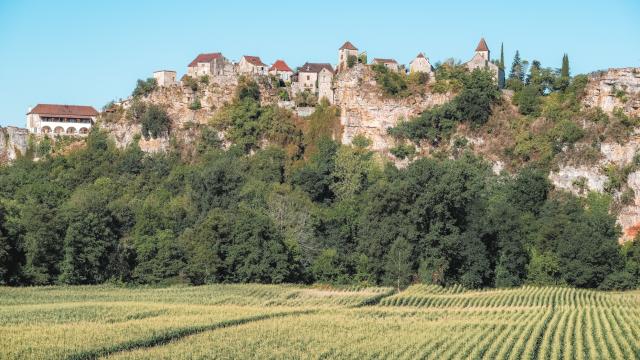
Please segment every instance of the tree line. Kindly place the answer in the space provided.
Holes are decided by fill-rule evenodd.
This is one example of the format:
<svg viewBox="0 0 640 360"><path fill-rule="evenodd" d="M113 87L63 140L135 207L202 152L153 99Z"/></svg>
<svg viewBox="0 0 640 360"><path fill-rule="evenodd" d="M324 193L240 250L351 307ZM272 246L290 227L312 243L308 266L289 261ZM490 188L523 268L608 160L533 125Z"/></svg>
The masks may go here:
<svg viewBox="0 0 640 360"><path fill-rule="evenodd" d="M135 143L120 150L97 127L87 138L86 147L60 156L45 155L39 162L23 157L10 166L0 168L0 283L14 285L126 283L130 284L211 283L294 283L381 284L402 287L411 283L460 284L468 288L507 287L529 284L555 284L588 288L621 289L637 287L640 274L640 243L618 246L620 230L609 210L610 196L594 194L581 198L553 189L544 170L527 166L514 175L494 175L489 163L471 153L419 159L400 169L367 148L371 142L358 136L351 145L341 145L330 136L337 120L337 109L323 102L312 116L301 124L289 113L261 103L256 83L243 81L234 100L202 132L192 156L186 159L177 148L161 154L144 154ZM483 121L487 107L481 102L494 100L494 94L479 99L473 95L483 87L475 84L455 103L456 111L467 114L464 119ZM225 149L216 131L224 130L235 143ZM488 77L477 73L478 82L485 85Z"/></svg>

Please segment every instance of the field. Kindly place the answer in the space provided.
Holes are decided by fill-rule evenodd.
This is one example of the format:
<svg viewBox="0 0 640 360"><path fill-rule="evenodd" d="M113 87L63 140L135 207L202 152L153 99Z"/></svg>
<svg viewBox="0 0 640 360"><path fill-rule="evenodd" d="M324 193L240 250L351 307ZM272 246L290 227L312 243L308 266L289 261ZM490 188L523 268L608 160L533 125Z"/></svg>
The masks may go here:
<svg viewBox="0 0 640 360"><path fill-rule="evenodd" d="M640 359L640 292L613 293L550 287L527 287L505 290L466 291L460 287L447 288L417 285L398 293L389 288L356 288L305 287L290 285L213 285L200 287L124 288L105 286L67 287L0 288L0 359L86 359L103 358L114 359L291 358L354 359L358 358L441 359Z"/></svg>

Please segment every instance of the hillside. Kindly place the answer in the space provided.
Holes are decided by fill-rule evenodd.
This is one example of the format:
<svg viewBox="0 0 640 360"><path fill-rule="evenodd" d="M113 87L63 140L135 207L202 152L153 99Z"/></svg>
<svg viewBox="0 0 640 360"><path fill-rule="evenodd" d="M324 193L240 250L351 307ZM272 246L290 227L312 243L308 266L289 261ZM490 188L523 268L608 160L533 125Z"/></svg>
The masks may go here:
<svg viewBox="0 0 640 360"><path fill-rule="evenodd" d="M230 358L331 358L342 359L365 358L502 359L547 359L580 358L631 359L640 356L639 312L640 296L637 292L621 294L553 287L527 287L504 290L480 291L417 285L400 292L385 288L335 288L244 284L194 287L143 288L91 287L40 287L20 289L0 288L0 328L5 336L0 338L0 356L4 359L42 358L59 359L87 359L98 358L121 359Z"/></svg>

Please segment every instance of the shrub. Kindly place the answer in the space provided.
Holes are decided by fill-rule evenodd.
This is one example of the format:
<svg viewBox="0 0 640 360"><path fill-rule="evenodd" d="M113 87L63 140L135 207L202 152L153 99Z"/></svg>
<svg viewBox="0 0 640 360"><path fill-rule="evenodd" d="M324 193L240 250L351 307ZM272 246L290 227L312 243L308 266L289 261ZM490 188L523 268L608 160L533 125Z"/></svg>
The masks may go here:
<svg viewBox="0 0 640 360"><path fill-rule="evenodd" d="M461 119L470 121L472 125L478 126L484 124L488 119L491 114L491 108L499 99L500 93L491 73L487 71L475 69L471 74L464 82L464 87L460 94L456 97L455 102L460 115Z"/></svg>
<svg viewBox="0 0 640 360"><path fill-rule="evenodd" d="M407 83L405 75L394 71L390 71L388 68L381 64L377 64L372 67L375 73L375 79L381 89L383 90L384 94L393 97L404 97L409 95Z"/></svg>
<svg viewBox="0 0 640 360"><path fill-rule="evenodd" d="M357 57L353 55L349 55L347 59L347 64L348 68L352 68L358 61L358 59Z"/></svg>
<svg viewBox="0 0 640 360"><path fill-rule="evenodd" d="M141 119L142 129L142 134L146 139L159 137L167 134L170 126L170 119L166 111L159 106L154 104L148 106Z"/></svg>
<svg viewBox="0 0 640 360"><path fill-rule="evenodd" d="M406 158L412 159L416 151L415 146L408 144L400 144L390 149L390 153L396 157L397 158L402 160Z"/></svg>
<svg viewBox="0 0 640 360"><path fill-rule="evenodd" d="M305 91L300 92L296 95L294 99L296 106L301 107L313 107L317 105L318 104L318 100L316 95L312 93L307 89L303 90Z"/></svg>
<svg viewBox="0 0 640 360"><path fill-rule="evenodd" d="M132 94L134 98L142 96L146 96L152 92L157 88L157 82L155 78L149 78L146 80L137 79L137 84Z"/></svg>
<svg viewBox="0 0 640 360"><path fill-rule="evenodd" d="M202 107L200 100L198 98L194 98L196 99L189 105L189 109L194 111L196 110L200 110Z"/></svg>
<svg viewBox="0 0 640 360"><path fill-rule="evenodd" d="M638 284L637 279L631 274L625 271L619 271L608 275L604 280L598 287L601 290L613 290L620 291L634 289Z"/></svg>
<svg viewBox="0 0 640 360"><path fill-rule="evenodd" d="M238 83L238 86L236 90L236 98L239 100L250 99L258 101L260 100L260 90L258 85L253 79L243 76L241 76Z"/></svg>

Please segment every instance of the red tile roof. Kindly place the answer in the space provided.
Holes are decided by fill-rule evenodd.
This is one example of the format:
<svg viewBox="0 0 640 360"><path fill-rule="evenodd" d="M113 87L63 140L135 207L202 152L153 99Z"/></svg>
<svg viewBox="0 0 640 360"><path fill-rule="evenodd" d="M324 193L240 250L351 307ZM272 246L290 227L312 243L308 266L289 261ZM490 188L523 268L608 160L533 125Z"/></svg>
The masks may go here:
<svg viewBox="0 0 640 360"><path fill-rule="evenodd" d="M306 63L301 67L299 68L299 72L303 72L318 73L323 69L326 69L333 73L334 71L332 67L329 63Z"/></svg>
<svg viewBox="0 0 640 360"><path fill-rule="evenodd" d="M486 42L484 38L481 38L480 42L479 42L477 47L475 51L489 51L489 49Z"/></svg>
<svg viewBox="0 0 640 360"><path fill-rule="evenodd" d="M425 56L421 51L417 56L416 58L425 58Z"/></svg>
<svg viewBox="0 0 640 360"><path fill-rule="evenodd" d="M288 66L284 60L276 60L269 70L270 71L274 71L288 72L292 72L292 71L289 66Z"/></svg>
<svg viewBox="0 0 640 360"><path fill-rule="evenodd" d="M246 61L255 66L268 66L262 62L259 56L248 56L246 55L242 57L245 58Z"/></svg>
<svg viewBox="0 0 640 360"><path fill-rule="evenodd" d="M346 41L339 50L347 49L348 50L358 50L353 44L348 41Z"/></svg>
<svg viewBox="0 0 640 360"><path fill-rule="evenodd" d="M219 53L210 53L200 54L187 66L189 67L193 67L197 66L198 63L206 63L211 62L215 59L222 58L222 54L218 52Z"/></svg>
<svg viewBox="0 0 640 360"><path fill-rule="evenodd" d="M38 104L27 114L50 115L54 115L62 117L66 116L83 117L93 117L98 115L98 112L91 106L66 105L48 104Z"/></svg>

